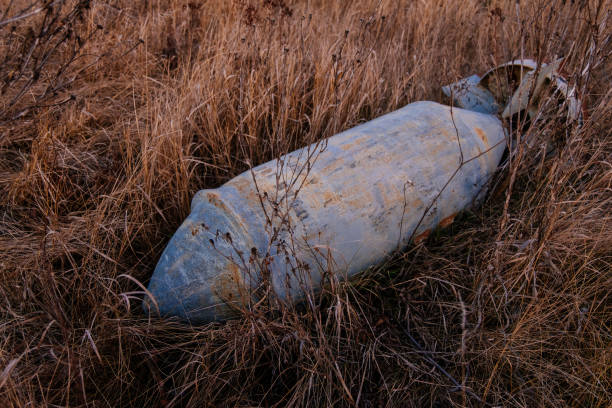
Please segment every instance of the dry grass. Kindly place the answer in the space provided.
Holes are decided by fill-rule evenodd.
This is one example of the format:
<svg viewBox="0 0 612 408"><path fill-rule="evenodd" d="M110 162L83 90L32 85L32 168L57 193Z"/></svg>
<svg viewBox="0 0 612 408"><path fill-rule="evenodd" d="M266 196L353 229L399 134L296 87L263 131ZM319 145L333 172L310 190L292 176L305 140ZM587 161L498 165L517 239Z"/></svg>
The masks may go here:
<svg viewBox="0 0 612 408"><path fill-rule="evenodd" d="M88 41L62 40L43 71L18 99L20 86L36 73L24 60L44 12L0 27L1 80L12 85L2 90L0 132L0 406L8 406L354 406L609 406L612 402L612 61L611 1L510 0L414 1L361 0L349 2L267 0L139 2L117 0L80 5L84 18L73 17L72 34ZM309 311L285 310L273 315L249 315L231 323L192 327L168 320L147 320L139 308L143 289L168 239L189 211L189 200L198 189L216 186L258 163L419 99L441 100L440 86L520 56L548 60L565 55L565 72L586 103L589 117L580 128L549 108L520 135L511 159L497 175L498 187L481 208L464 214L453 226L398 255L355 285L333 288ZM13 17L26 2L17 1L3 18ZM77 2L71 2L58 12L67 14ZM552 154L546 154L548 140L556 147Z"/></svg>

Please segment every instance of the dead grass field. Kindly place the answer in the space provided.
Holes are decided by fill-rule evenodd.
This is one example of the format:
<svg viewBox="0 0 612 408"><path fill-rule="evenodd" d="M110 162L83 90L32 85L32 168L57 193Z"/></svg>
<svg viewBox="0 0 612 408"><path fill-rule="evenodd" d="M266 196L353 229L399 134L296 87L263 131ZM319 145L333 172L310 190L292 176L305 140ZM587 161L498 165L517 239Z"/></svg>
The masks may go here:
<svg viewBox="0 0 612 408"><path fill-rule="evenodd" d="M39 2L18 19L28 1L0 1L0 219L0 407L70 406L107 407L298 406L401 406L608 407L612 402L612 6L610 1L511 0L421 1L357 0L351 2L260 0ZM522 56L547 61L565 56L564 72L586 105L587 117L582 126L568 122L563 114L546 108L528 128L514 133L516 148L495 179L497 187L481 208L464 213L452 226L401 253L354 285L342 285L326 293L312 310L246 314L241 320L195 328L171 320L149 319L141 311L142 292L167 241L189 211L190 199L198 189L217 186L248 168L417 100L443 101L440 86ZM547 155L547 141L556 147Z"/></svg>

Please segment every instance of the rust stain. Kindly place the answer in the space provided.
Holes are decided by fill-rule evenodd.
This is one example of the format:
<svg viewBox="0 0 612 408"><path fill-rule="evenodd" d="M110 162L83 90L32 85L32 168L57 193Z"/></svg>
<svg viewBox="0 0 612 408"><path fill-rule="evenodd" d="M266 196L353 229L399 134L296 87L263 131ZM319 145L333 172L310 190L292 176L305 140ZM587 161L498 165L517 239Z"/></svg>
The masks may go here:
<svg viewBox="0 0 612 408"><path fill-rule="evenodd" d="M244 193L251 187L252 182L242 177L238 177L232 181L231 185L232 184L239 192Z"/></svg>
<svg viewBox="0 0 612 408"><path fill-rule="evenodd" d="M474 128L474 129L477 134L482 141L488 146L488 138L486 134L481 128L477 127Z"/></svg>
<svg viewBox="0 0 612 408"><path fill-rule="evenodd" d="M215 206L221 208L225 209L225 207L221 201L220 202L219 197L217 193L208 192L207 195L208 202Z"/></svg>
<svg viewBox="0 0 612 408"><path fill-rule="evenodd" d="M378 196L382 199L384 208L390 208L402 198L401 193L398 188L389 188L383 183L378 181L374 183L374 185L378 191ZM370 192L363 192L365 193L371 196Z"/></svg>
<svg viewBox="0 0 612 408"><path fill-rule="evenodd" d="M319 181L319 179L315 176L310 176L312 177L308 180L307 180L306 184L309 185L317 184Z"/></svg>
<svg viewBox="0 0 612 408"><path fill-rule="evenodd" d="M414 242L418 244L419 243L427 239L431 232L431 229L428 229L414 238Z"/></svg>
<svg viewBox="0 0 612 408"><path fill-rule="evenodd" d="M213 291L219 299L226 302L234 300L235 295L240 289L241 280L239 267L235 263L231 262L228 265L228 269L227 273L223 273L216 277L212 286Z"/></svg>
<svg viewBox="0 0 612 408"><path fill-rule="evenodd" d="M324 201L324 207L325 207L330 204L335 203L339 201L339 197L335 192L329 191L325 191L322 193L322 197Z"/></svg>
<svg viewBox="0 0 612 408"><path fill-rule="evenodd" d="M455 213L441 220L439 224L440 227L445 228L452 224L457 214L458 213Z"/></svg>
<svg viewBox="0 0 612 408"><path fill-rule="evenodd" d="M332 161L323 168L320 171L321 174L325 174L329 175L340 168L341 168L345 165L345 161L343 157L337 157L336 160Z"/></svg>
<svg viewBox="0 0 612 408"><path fill-rule="evenodd" d="M435 129L437 132L445 136L446 139L454 139L456 138L456 134L451 134L448 129L444 127L440 127ZM431 132L433 137L437 136L433 133L435 132Z"/></svg>
<svg viewBox="0 0 612 408"><path fill-rule="evenodd" d="M365 142L367 142L370 137L369 135L365 135L360 137L353 141L352 142L340 145L340 148L345 151L351 150L351 149L364 143Z"/></svg>
<svg viewBox="0 0 612 408"><path fill-rule="evenodd" d="M193 254L186 253L182 254L179 258L174 261L174 265L184 265L186 259L189 259L192 255ZM180 275L181 267L173 267L168 269L168 272L169 276Z"/></svg>
<svg viewBox="0 0 612 408"><path fill-rule="evenodd" d="M233 186L239 193L247 198L252 201L257 199L257 196L255 186L252 180L245 177L238 177L233 180L231 180L228 184ZM257 180L258 184L262 184L261 179Z"/></svg>
<svg viewBox="0 0 612 408"><path fill-rule="evenodd" d="M228 266L229 272L231 276L231 280L237 283L240 277L240 270L237 264L233 262L230 262Z"/></svg>
<svg viewBox="0 0 612 408"><path fill-rule="evenodd" d="M205 293L200 304L210 304L214 306L215 314L222 316L227 316L231 318L238 315L235 305L237 301L241 303L245 302L240 292L239 282L236 282L235 278L231 276L232 272L228 273L222 273L215 279L211 287L212 296L208 297Z"/></svg>
<svg viewBox="0 0 612 408"><path fill-rule="evenodd" d="M355 146L356 143L354 142L352 143L350 143L342 145L340 147L342 150L347 151L351 149Z"/></svg>

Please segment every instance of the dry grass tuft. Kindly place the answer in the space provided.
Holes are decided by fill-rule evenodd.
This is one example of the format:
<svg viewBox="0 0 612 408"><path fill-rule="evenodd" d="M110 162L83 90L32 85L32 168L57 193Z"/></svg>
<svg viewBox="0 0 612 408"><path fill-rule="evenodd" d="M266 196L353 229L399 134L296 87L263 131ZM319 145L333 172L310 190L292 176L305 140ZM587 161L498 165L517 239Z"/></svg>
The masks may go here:
<svg viewBox="0 0 612 408"><path fill-rule="evenodd" d="M122 1L34 1L4 1L0 9L0 199L0 406L8 406L344 406L609 406L612 402L612 76L612 18L610 1L513 0L419 1L358 0L351 2L261 0L140 2ZM247 316L231 323L192 327L168 320L147 320L140 309L142 291L167 240L188 212L190 199L198 189L217 186L247 168L417 100L442 100L440 86L514 58L531 57L546 62L565 55L565 72L587 106L588 117L583 126L568 122L562 113L544 105L537 119L515 134L518 143L497 178L497 188L480 209L464 213L456 223L389 261L355 285L338 285L308 309Z"/></svg>

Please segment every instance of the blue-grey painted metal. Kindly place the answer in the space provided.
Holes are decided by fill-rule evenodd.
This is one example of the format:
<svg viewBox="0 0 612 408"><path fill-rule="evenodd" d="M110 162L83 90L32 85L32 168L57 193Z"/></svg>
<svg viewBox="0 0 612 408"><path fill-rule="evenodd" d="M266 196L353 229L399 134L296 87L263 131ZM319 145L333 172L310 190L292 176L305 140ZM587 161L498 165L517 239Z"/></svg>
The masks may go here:
<svg viewBox="0 0 612 408"><path fill-rule="evenodd" d="M323 145L309 146L257 167L234 178L219 188L199 191L193 199L190 214L173 237L161 256L148 287L151 297L145 301L145 308L156 310L163 316L176 316L196 323L233 318L233 306L246 305L259 299L256 289L265 280L281 298L296 302L308 288L318 289L324 271L333 270L341 279L349 278L382 261L397 248L406 246L411 239L421 239L439 224L448 225L456 213L471 205L483 190L498 166L506 145L504 127L496 116L424 101L412 104L327 139ZM265 254L269 254L263 274L254 259L261 259ZM307 278L295 271L309 271Z"/></svg>
<svg viewBox="0 0 612 408"><path fill-rule="evenodd" d="M486 89L480 85L481 78L477 75L473 75L455 83L442 87L444 94L452 99L456 105L473 111L489 114L495 114L500 111L500 107L496 101L494 95Z"/></svg>
<svg viewBox="0 0 612 408"><path fill-rule="evenodd" d="M410 241L423 239L434 227L449 225L456 214L479 198L498 165L506 145L505 131L497 115L503 111L504 118L525 110L532 115L547 83L564 97L570 119L582 118L581 102L575 97L575 90L556 72L562 61L540 66L533 60L514 60L490 70L481 77L474 75L442 88L453 101L454 108L431 102L417 102L327 139L323 144L309 146L257 167L236 177L217 189L198 191L192 202L191 213L174 235L160 258L149 285L144 309L197 323L232 318L235 310L258 302L270 289L283 300L293 302L302 299L305 292L320 289L324 273L333 273L340 279L347 279L382 261L396 249L406 246Z"/></svg>

